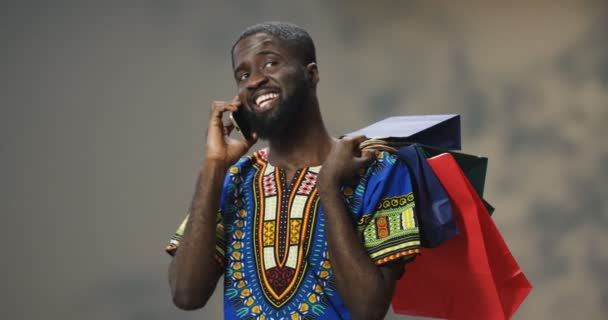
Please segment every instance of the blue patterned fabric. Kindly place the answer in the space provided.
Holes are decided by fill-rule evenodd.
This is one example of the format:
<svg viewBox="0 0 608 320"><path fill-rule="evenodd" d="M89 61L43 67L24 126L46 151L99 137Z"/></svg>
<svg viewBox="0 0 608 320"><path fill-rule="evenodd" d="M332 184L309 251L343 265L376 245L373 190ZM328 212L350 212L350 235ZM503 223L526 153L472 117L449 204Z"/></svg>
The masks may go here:
<svg viewBox="0 0 608 320"><path fill-rule="evenodd" d="M225 179L218 218L217 239L217 259L225 267L224 288L224 316L226 320L241 319L351 319L350 315L336 289L325 236L326 225L315 182L321 166L298 169L291 181L286 181L285 173L268 162L265 149L248 156L230 168ZM378 265L397 259L407 259L419 253L420 238L410 177L407 169L393 154L379 153L376 159L362 175L357 185L344 187L342 191L357 232L372 261ZM172 254L177 248L184 232L183 222L166 250Z"/></svg>
<svg viewBox="0 0 608 320"><path fill-rule="evenodd" d="M417 202L417 206L420 213L421 238L423 247L432 248L438 247L444 242L454 237L460 233L453 211L452 206L447 193L430 167L417 145L410 145L399 150L397 154L400 159L406 164L412 176L412 183Z"/></svg>

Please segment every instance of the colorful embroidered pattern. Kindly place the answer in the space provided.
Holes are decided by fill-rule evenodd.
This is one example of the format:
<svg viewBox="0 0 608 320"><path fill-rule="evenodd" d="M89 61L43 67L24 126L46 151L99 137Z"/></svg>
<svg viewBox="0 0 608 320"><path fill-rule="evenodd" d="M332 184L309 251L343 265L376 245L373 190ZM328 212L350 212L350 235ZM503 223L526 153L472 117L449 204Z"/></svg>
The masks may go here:
<svg viewBox="0 0 608 320"><path fill-rule="evenodd" d="M305 303L300 300L304 292L315 292L316 279L314 275L316 268L314 261L319 261L326 250L325 237L313 237L314 233L325 230L318 216L319 210L319 200L315 186L318 169L314 167L298 170L290 183L286 182L282 171L268 163L264 153L259 152L249 159L249 174L243 178L249 190L242 189L240 193L243 207L250 213L242 226L228 231L241 234L247 254L233 254L242 251L232 249L232 245L228 243L227 267L225 281L225 296L237 318L268 319L295 319L315 317L322 315L328 303L322 297L329 288L317 286L318 292ZM227 224L235 225L230 220L229 209L225 215ZM231 266L243 267L243 272L235 272ZM228 204L236 199L226 198ZM244 168L243 163L235 165ZM227 309L225 317L229 318Z"/></svg>
<svg viewBox="0 0 608 320"><path fill-rule="evenodd" d="M215 253L214 257L219 264L223 266L226 245L224 224L222 222L222 218L221 213L218 213L216 221L216 244ZM184 219L171 239L165 249L166 252L173 256L182 240L186 225L188 221L189 215L187 215L185 219Z"/></svg>
<svg viewBox="0 0 608 320"><path fill-rule="evenodd" d="M244 158L228 170L223 190L217 229L217 258L225 267L224 287L225 305L224 319L351 319L335 287L325 233L325 223L316 184L320 167L303 168L297 171L291 181L286 181L284 171L269 164L265 151L261 150L250 157ZM403 257L410 258L418 252L420 242L415 211L415 204L407 171L404 165L398 165L396 157L381 152L372 165L362 173L359 184L342 188L346 203L363 245L374 263L379 264ZM171 243L173 253L178 246L184 231L185 222L178 230Z"/></svg>
<svg viewBox="0 0 608 320"><path fill-rule="evenodd" d="M414 211L414 197L412 193L396 197L383 198L378 204L376 208L376 212L372 215L365 216L358 224L358 231L363 234L363 243L370 256L374 261L383 263L406 255L417 254L421 245L419 232Z"/></svg>
<svg viewBox="0 0 608 320"><path fill-rule="evenodd" d="M305 170L298 170L291 184L287 184L281 171L262 159L258 159L254 165L257 173L254 177L254 186L253 191L257 205L254 209L253 225L261 227L253 228L254 250L254 255L262 291L268 302L275 308L280 308L290 301L301 285L303 278L308 266L305 259L311 244L313 230L312 226L315 221L319 199L316 191L313 187L316 179L316 173ZM262 226L275 224L279 227L271 232ZM267 181L280 181L271 188L262 184ZM261 233L264 233L264 241L256 241ZM263 192L268 189L277 190L270 194ZM271 241L266 237L273 237ZM275 177L272 180L266 177Z"/></svg>

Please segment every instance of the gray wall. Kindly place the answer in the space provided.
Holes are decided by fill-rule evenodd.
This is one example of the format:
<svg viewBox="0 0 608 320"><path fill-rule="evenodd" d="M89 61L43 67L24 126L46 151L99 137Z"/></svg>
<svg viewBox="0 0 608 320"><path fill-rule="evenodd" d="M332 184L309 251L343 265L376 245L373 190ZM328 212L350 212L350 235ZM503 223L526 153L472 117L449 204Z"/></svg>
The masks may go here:
<svg viewBox="0 0 608 320"><path fill-rule="evenodd" d="M507 1L235 1L154 1L3 1L0 10L1 70L0 163L1 231L4 253L0 270L4 276L0 313L3 319L221 319L221 299L218 294L206 310L188 313L177 310L170 303L166 279L167 257L162 250L181 219L192 195L196 171L203 155L203 136L211 100L231 98L236 89L231 77L228 51L237 34L246 26L264 20L288 20L307 28L317 43L320 71L320 99L326 122L334 134L345 133L392 114L462 113L464 150L491 158L485 196L497 207L494 219L519 263L535 287L515 319L602 319L608 311L608 261L607 148L608 94L608 4L602 0Z"/></svg>

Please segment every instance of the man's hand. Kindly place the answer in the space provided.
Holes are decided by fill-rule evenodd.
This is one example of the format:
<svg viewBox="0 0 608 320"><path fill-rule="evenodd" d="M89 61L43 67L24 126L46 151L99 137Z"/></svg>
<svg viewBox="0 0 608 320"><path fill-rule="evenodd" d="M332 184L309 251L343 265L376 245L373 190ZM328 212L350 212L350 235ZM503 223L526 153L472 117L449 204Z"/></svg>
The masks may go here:
<svg viewBox="0 0 608 320"><path fill-rule="evenodd" d="M334 145L319 173L317 185L326 223L326 230L329 254L334 272L334 277L337 289L353 319L383 319L389 308L395 284L403 270L403 263L391 263L380 266L376 266L363 246L360 237L355 231L351 217L344 202L344 197L340 191L341 186L351 183L353 179L360 175L360 171L367 167L376 155L374 151L359 151L359 144L365 140L364 136L344 137ZM352 290L352 283L357 283L357 287L362 290Z"/></svg>
<svg viewBox="0 0 608 320"><path fill-rule="evenodd" d="M214 101L211 106L210 119L207 135L206 156L206 161L219 161L228 167L233 164L240 158L257 142L257 133L252 133L252 139L245 141L229 137L230 133L234 129L234 125L230 123L224 124L222 120L222 116L224 112L235 112L243 105L237 96L228 102L222 101Z"/></svg>
<svg viewBox="0 0 608 320"><path fill-rule="evenodd" d="M214 102L211 107L210 120L207 134L206 155L199 173L194 194L190 208L190 214L184 232L183 238L173 260L170 265L169 278L174 304L183 310L191 310L203 307L211 296L223 271L214 258L216 239L216 214L219 210L222 191L222 186L226 173L226 169L244 155L257 140L257 135L253 135L252 139L245 141L230 138L229 135L234 126L230 124L224 125L221 118L224 112L236 112L241 105L240 100L236 97L229 102Z"/></svg>
<svg viewBox="0 0 608 320"><path fill-rule="evenodd" d="M367 139L365 136L356 136L352 137L345 137L335 143L331 151L322 166L318 179L318 186L320 189L330 190L339 188L342 184L351 182L360 172L370 164L374 157L374 151L365 151L361 152L359 148L359 144Z"/></svg>

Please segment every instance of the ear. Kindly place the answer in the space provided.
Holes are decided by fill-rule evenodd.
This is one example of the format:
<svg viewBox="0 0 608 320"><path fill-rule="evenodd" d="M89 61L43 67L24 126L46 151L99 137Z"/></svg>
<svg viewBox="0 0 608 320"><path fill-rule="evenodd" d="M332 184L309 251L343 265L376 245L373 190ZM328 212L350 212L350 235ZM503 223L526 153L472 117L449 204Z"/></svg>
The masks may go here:
<svg viewBox="0 0 608 320"><path fill-rule="evenodd" d="M319 73L317 65L315 62L311 62L306 66L306 70L307 76L310 81L315 88L320 79L319 77Z"/></svg>

